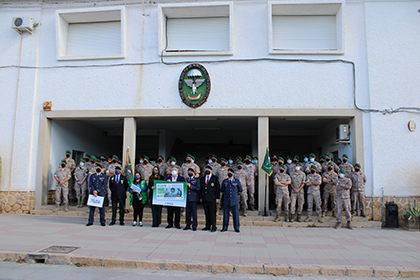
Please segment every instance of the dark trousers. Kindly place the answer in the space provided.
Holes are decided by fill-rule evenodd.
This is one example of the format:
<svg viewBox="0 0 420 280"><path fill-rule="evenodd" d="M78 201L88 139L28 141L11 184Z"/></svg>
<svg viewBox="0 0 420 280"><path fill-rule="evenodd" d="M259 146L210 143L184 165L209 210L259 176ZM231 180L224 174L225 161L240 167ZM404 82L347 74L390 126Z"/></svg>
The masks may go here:
<svg viewBox="0 0 420 280"><path fill-rule="evenodd" d="M192 224L193 229L194 228L197 228L197 201L187 201L186 208L186 227L191 227L191 217L193 221Z"/></svg>
<svg viewBox="0 0 420 280"><path fill-rule="evenodd" d="M205 201L207 202L203 202L203 206L205 214L206 220L206 228L215 229L216 229L216 202L209 202Z"/></svg>
<svg viewBox="0 0 420 280"><path fill-rule="evenodd" d="M112 200L112 222L115 223L116 219L117 206L119 209L119 219L120 223L123 223L124 221L124 213L125 199L121 199L117 200Z"/></svg>
<svg viewBox="0 0 420 280"><path fill-rule="evenodd" d="M226 206L225 204L224 208L223 225L223 229L226 230L228 229L229 223L229 211L232 210L233 221L233 225L235 230L239 230L240 225L239 218L239 209L238 205L234 206Z"/></svg>
<svg viewBox="0 0 420 280"><path fill-rule="evenodd" d="M138 198L137 194L134 194L133 197L132 208L133 206L133 220L136 221L137 221L137 217L139 217L139 221L142 221L143 215L144 204L141 202L143 201Z"/></svg>
<svg viewBox="0 0 420 280"><path fill-rule="evenodd" d="M155 226L159 226L161 223L162 205L155 205L151 204L152 216L153 222L152 220L152 225Z"/></svg>
<svg viewBox="0 0 420 280"><path fill-rule="evenodd" d="M180 209L182 208L178 207L168 206L167 209L167 221L168 225L172 227L174 226L173 216L175 213L175 227L180 227Z"/></svg>
<svg viewBox="0 0 420 280"><path fill-rule="evenodd" d="M93 223L94 221L94 215L95 209L98 207L89 206L89 214L88 223ZM99 209L100 219L100 224L105 223L105 211L104 207L100 208L97 209Z"/></svg>

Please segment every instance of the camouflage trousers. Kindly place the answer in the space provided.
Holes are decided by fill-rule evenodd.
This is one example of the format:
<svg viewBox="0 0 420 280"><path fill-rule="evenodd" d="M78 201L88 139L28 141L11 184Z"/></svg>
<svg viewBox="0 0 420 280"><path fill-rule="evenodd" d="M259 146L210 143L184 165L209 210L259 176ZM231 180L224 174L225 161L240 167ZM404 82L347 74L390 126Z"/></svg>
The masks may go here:
<svg viewBox="0 0 420 280"><path fill-rule="evenodd" d="M248 197L246 187L245 187L243 191L240 195L239 200L239 202L242 207L242 209L246 210L248 207L247 203Z"/></svg>
<svg viewBox="0 0 420 280"><path fill-rule="evenodd" d="M303 188L299 193L295 193L292 189L291 198L290 196L291 200L290 205L291 205L290 212L292 215L295 214L296 206L296 199L298 203L298 205L297 214L301 215L303 207L303 205L305 201L304 197L304 193Z"/></svg>
<svg viewBox="0 0 420 280"><path fill-rule="evenodd" d="M77 201L78 205L82 205L85 203L87 195L87 184L86 180L81 184L79 184L76 180L75 184L75 188Z"/></svg>
<svg viewBox="0 0 420 280"><path fill-rule="evenodd" d="M313 211L313 203L315 202L316 209L316 213L320 216L322 215L321 205L321 201L320 192L319 191L312 193L308 194L307 198L308 204L308 208L307 212L308 216L311 216Z"/></svg>
<svg viewBox="0 0 420 280"><path fill-rule="evenodd" d="M287 187L284 188L284 189L280 187L277 187L276 192L276 203L277 207L276 210L276 214L280 215L282 211L282 205L284 205L285 210L285 214L288 215L289 211L289 192Z"/></svg>
<svg viewBox="0 0 420 280"><path fill-rule="evenodd" d="M326 187L325 186L324 190L322 198L323 198L323 212L327 212L328 210L328 202L331 197L331 208L334 212L336 209L336 191L335 187L330 188Z"/></svg>
<svg viewBox="0 0 420 280"><path fill-rule="evenodd" d="M365 211L365 192L363 191L352 191L351 195L352 201L352 209L353 211L357 211L357 204L359 204L359 210L364 211Z"/></svg>
<svg viewBox="0 0 420 280"><path fill-rule="evenodd" d="M249 199L249 204L250 206L254 206L255 204L254 194L255 190L255 185L256 184L252 183L251 184L247 186L248 197Z"/></svg>
<svg viewBox="0 0 420 280"><path fill-rule="evenodd" d="M336 219L338 223L341 223L342 217L342 213L344 207L344 209L346 218L349 223L351 220L351 209L350 198L345 198L337 197L336 204L337 214Z"/></svg>
<svg viewBox="0 0 420 280"><path fill-rule="evenodd" d="M61 196L63 196L63 203L66 207L68 204L68 186L66 185L57 185L56 188L55 192L56 202L57 208L61 203Z"/></svg>

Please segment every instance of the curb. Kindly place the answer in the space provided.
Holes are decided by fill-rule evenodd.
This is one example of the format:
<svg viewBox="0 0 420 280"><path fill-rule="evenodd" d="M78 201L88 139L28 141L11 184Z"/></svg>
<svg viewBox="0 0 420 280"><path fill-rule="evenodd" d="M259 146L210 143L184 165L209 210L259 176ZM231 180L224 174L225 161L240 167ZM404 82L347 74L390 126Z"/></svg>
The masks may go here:
<svg viewBox="0 0 420 280"><path fill-rule="evenodd" d="M233 264L188 262L165 260L151 260L123 259L104 257L78 256L59 254L53 254L22 252L0 251L0 261L9 261L23 263L42 263L56 265L75 265L79 267L94 266L101 267L124 268L136 268L158 270L169 270L195 272L235 274L261 274L278 276L281 275L302 276L321 275L327 276L378 277L386 278L397 277L415 277L420 278L420 269L415 267L411 268L407 267L375 267L341 266L307 265L299 265Z"/></svg>

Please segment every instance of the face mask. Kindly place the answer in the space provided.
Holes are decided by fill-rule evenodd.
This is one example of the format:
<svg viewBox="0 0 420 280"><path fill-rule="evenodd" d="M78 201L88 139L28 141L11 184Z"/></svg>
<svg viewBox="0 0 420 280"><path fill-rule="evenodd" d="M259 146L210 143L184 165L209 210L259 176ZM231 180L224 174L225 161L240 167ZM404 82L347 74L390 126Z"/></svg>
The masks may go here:
<svg viewBox="0 0 420 280"><path fill-rule="evenodd" d="M242 166L238 166L238 170L241 170L242 168Z"/></svg>
<svg viewBox="0 0 420 280"><path fill-rule="evenodd" d="M253 160L253 163L256 164L259 162L257 160Z"/></svg>
<svg viewBox="0 0 420 280"><path fill-rule="evenodd" d="M143 162L144 165L147 165L148 163L147 159L146 161Z"/></svg>
<svg viewBox="0 0 420 280"><path fill-rule="evenodd" d="M332 160L330 158L326 158L327 163L328 162Z"/></svg>
<svg viewBox="0 0 420 280"><path fill-rule="evenodd" d="M312 163L316 160L313 158L311 158L310 161Z"/></svg>
<svg viewBox="0 0 420 280"><path fill-rule="evenodd" d="M70 156L70 154L66 154L66 157L69 158Z"/></svg>
<svg viewBox="0 0 420 280"><path fill-rule="evenodd" d="M221 164L222 167L226 166L226 164L227 163L223 162Z"/></svg>
<svg viewBox="0 0 420 280"><path fill-rule="evenodd" d="M340 173L342 174L339 174L339 177L342 178L344 177L344 174Z"/></svg>
<svg viewBox="0 0 420 280"><path fill-rule="evenodd" d="M229 164L233 164L233 160L229 160Z"/></svg>
<svg viewBox="0 0 420 280"><path fill-rule="evenodd" d="M142 164L144 161L145 160L140 160L140 164Z"/></svg>
<svg viewBox="0 0 420 280"><path fill-rule="evenodd" d="M299 161L297 159L293 159L293 162L297 163Z"/></svg>
<svg viewBox="0 0 420 280"><path fill-rule="evenodd" d="M191 160L189 159L186 160L187 163L191 163Z"/></svg>
<svg viewBox="0 0 420 280"><path fill-rule="evenodd" d="M84 165L83 161L81 164L80 162L80 166L84 166Z"/></svg>
<svg viewBox="0 0 420 280"><path fill-rule="evenodd" d="M191 163L194 163L194 160L191 160Z"/></svg>
<svg viewBox="0 0 420 280"><path fill-rule="evenodd" d="M278 161L278 158L273 158L273 161Z"/></svg>
<svg viewBox="0 0 420 280"><path fill-rule="evenodd" d="M157 162L160 163L162 162L162 159L158 159Z"/></svg>
<svg viewBox="0 0 420 280"><path fill-rule="evenodd" d="M344 158L343 161L344 162L348 162L348 159Z"/></svg>
<svg viewBox="0 0 420 280"><path fill-rule="evenodd" d="M176 170L172 170L172 172L171 172L173 176L176 176L178 174Z"/></svg>
<svg viewBox="0 0 420 280"><path fill-rule="evenodd" d="M328 167L328 169L330 172L333 168L332 167Z"/></svg>
<svg viewBox="0 0 420 280"><path fill-rule="evenodd" d="M250 164L250 161L249 160L245 160L246 165L247 164Z"/></svg>
<svg viewBox="0 0 420 280"><path fill-rule="evenodd" d="M62 166L60 167L65 168L66 165L64 163L60 165Z"/></svg>
<svg viewBox="0 0 420 280"><path fill-rule="evenodd" d="M116 169L115 174L119 175L120 173L121 175L121 171L117 170Z"/></svg>
<svg viewBox="0 0 420 280"><path fill-rule="evenodd" d="M314 174L315 172L315 170L311 170L311 173Z"/></svg>
<svg viewBox="0 0 420 280"><path fill-rule="evenodd" d="M324 160L322 159L321 158L320 163L324 163Z"/></svg>
<svg viewBox="0 0 420 280"><path fill-rule="evenodd" d="M175 166L175 162L171 162L171 165L174 166Z"/></svg>
<svg viewBox="0 0 420 280"><path fill-rule="evenodd" d="M308 162L308 159L306 158L304 158L304 162Z"/></svg>
<svg viewBox="0 0 420 280"><path fill-rule="evenodd" d="M359 168L355 168L355 171L358 172L361 170Z"/></svg>
<svg viewBox="0 0 420 280"><path fill-rule="evenodd" d="M94 160L89 161L92 163L94 163Z"/></svg>
<svg viewBox="0 0 420 280"><path fill-rule="evenodd" d="M297 171L301 170L300 169L300 167L296 166L295 169Z"/></svg>
<svg viewBox="0 0 420 280"><path fill-rule="evenodd" d="M231 178L233 177L233 174L232 173L228 173L228 177Z"/></svg>
<svg viewBox="0 0 420 280"><path fill-rule="evenodd" d="M292 163L292 162L289 158L287 161L288 164Z"/></svg>
<svg viewBox="0 0 420 280"><path fill-rule="evenodd" d="M117 161L116 160L112 160L112 163L116 163Z"/></svg>
<svg viewBox="0 0 420 280"><path fill-rule="evenodd" d="M284 173L284 169L280 169L280 173Z"/></svg>
<svg viewBox="0 0 420 280"><path fill-rule="evenodd" d="M138 180L140 179L140 176L135 176L135 179Z"/></svg>
<svg viewBox="0 0 420 280"><path fill-rule="evenodd" d="M209 175L210 173L209 169L208 171L207 169L205 172L206 175Z"/></svg>
<svg viewBox="0 0 420 280"><path fill-rule="evenodd" d="M208 159L208 164L212 164L213 161L210 159L209 161Z"/></svg>
<svg viewBox="0 0 420 280"><path fill-rule="evenodd" d="M105 158L101 158L101 161L105 161Z"/></svg>
<svg viewBox="0 0 420 280"><path fill-rule="evenodd" d="M100 167L99 169L98 167L96 170L97 173L100 173L101 171Z"/></svg>
<svg viewBox="0 0 420 280"><path fill-rule="evenodd" d="M193 177L195 175L192 173L188 173L189 178L190 177Z"/></svg>
<svg viewBox="0 0 420 280"><path fill-rule="evenodd" d="M284 164L284 162L282 161L278 161L279 166L280 164Z"/></svg>
<svg viewBox="0 0 420 280"><path fill-rule="evenodd" d="M153 170L153 174L157 174L159 172L157 170Z"/></svg>
<svg viewBox="0 0 420 280"><path fill-rule="evenodd" d="M89 158L85 158L85 162L89 162L91 160Z"/></svg>

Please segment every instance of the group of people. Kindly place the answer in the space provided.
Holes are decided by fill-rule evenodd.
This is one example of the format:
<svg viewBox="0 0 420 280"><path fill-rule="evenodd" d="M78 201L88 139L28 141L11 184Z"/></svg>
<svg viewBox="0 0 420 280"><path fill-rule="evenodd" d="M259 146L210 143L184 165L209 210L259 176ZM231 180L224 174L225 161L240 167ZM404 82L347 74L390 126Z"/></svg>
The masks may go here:
<svg viewBox="0 0 420 280"><path fill-rule="evenodd" d="M348 157L345 153L338 164L332 160L332 156L328 153L321 157L320 162L316 161L316 154L303 155L303 163L297 154L293 157L288 156L285 161L283 157L272 156L272 163L273 171L272 178L274 182L277 208L275 221L280 221L280 217L283 207L286 217L289 222L302 221L301 215L305 198L305 185L307 196L307 218L303 221L308 222L312 221L312 215L314 204L318 218L318 222L322 223L328 209L328 203L331 202L332 216L336 217L337 223L335 228L342 228L342 211L344 208L348 228L352 230L351 219L359 208L361 216L365 217L365 190L366 176L362 173L360 164L356 163L354 166L348 162ZM297 202L297 214L295 217L296 207ZM321 189L323 192L321 200Z"/></svg>
<svg viewBox="0 0 420 280"><path fill-rule="evenodd" d="M206 218L206 225L202 230L216 231L216 218L221 208L223 212L223 231L228 229L229 217L232 216L235 231L239 232L239 212L241 208L243 216L247 216L247 210L255 210L255 189L258 173L258 158L249 156L223 159L213 155L205 159L204 165L200 168L192 155L188 154L182 164L178 166L176 158L169 156L164 162L164 157L159 156L153 165L148 157L143 155L135 166L134 183L130 186L121 169L121 162L116 154L107 158L103 153L100 157L86 155L77 166L71 157L71 153L68 149L54 176L57 181L56 194L56 207L54 211L58 210L63 196L64 211L68 211L69 180L74 176L74 187L78 207L85 205L87 194L98 196L107 197L112 210L112 220L110 225L115 225L118 208L120 225L124 225L126 192L130 192L130 203L133 209L133 226L142 226L143 210L146 203L150 204L153 219L152 226L157 227L161 224L162 206L153 204L154 180L187 183L187 204L185 208L186 225L185 230L197 230L197 203L202 202ZM329 152L317 162L315 154L303 155L302 163L298 156L282 158L274 155L271 160L273 172L270 178L275 190L277 207L275 221L279 221L282 207L289 222L302 221L301 214L307 192L308 216L306 222L311 221L314 203L319 223L327 212L329 201L331 202L332 215L337 218L337 228L341 226L341 210L344 209L347 220L347 227L351 228L351 214L359 208L361 216L365 216L364 186L367 178L361 171L360 163L354 166L348 162L348 155L343 155L342 162L334 162ZM181 207L167 206L167 228L180 228ZM105 211L103 207L99 209L101 226L105 226ZM88 226L93 224L94 207L90 207Z"/></svg>

